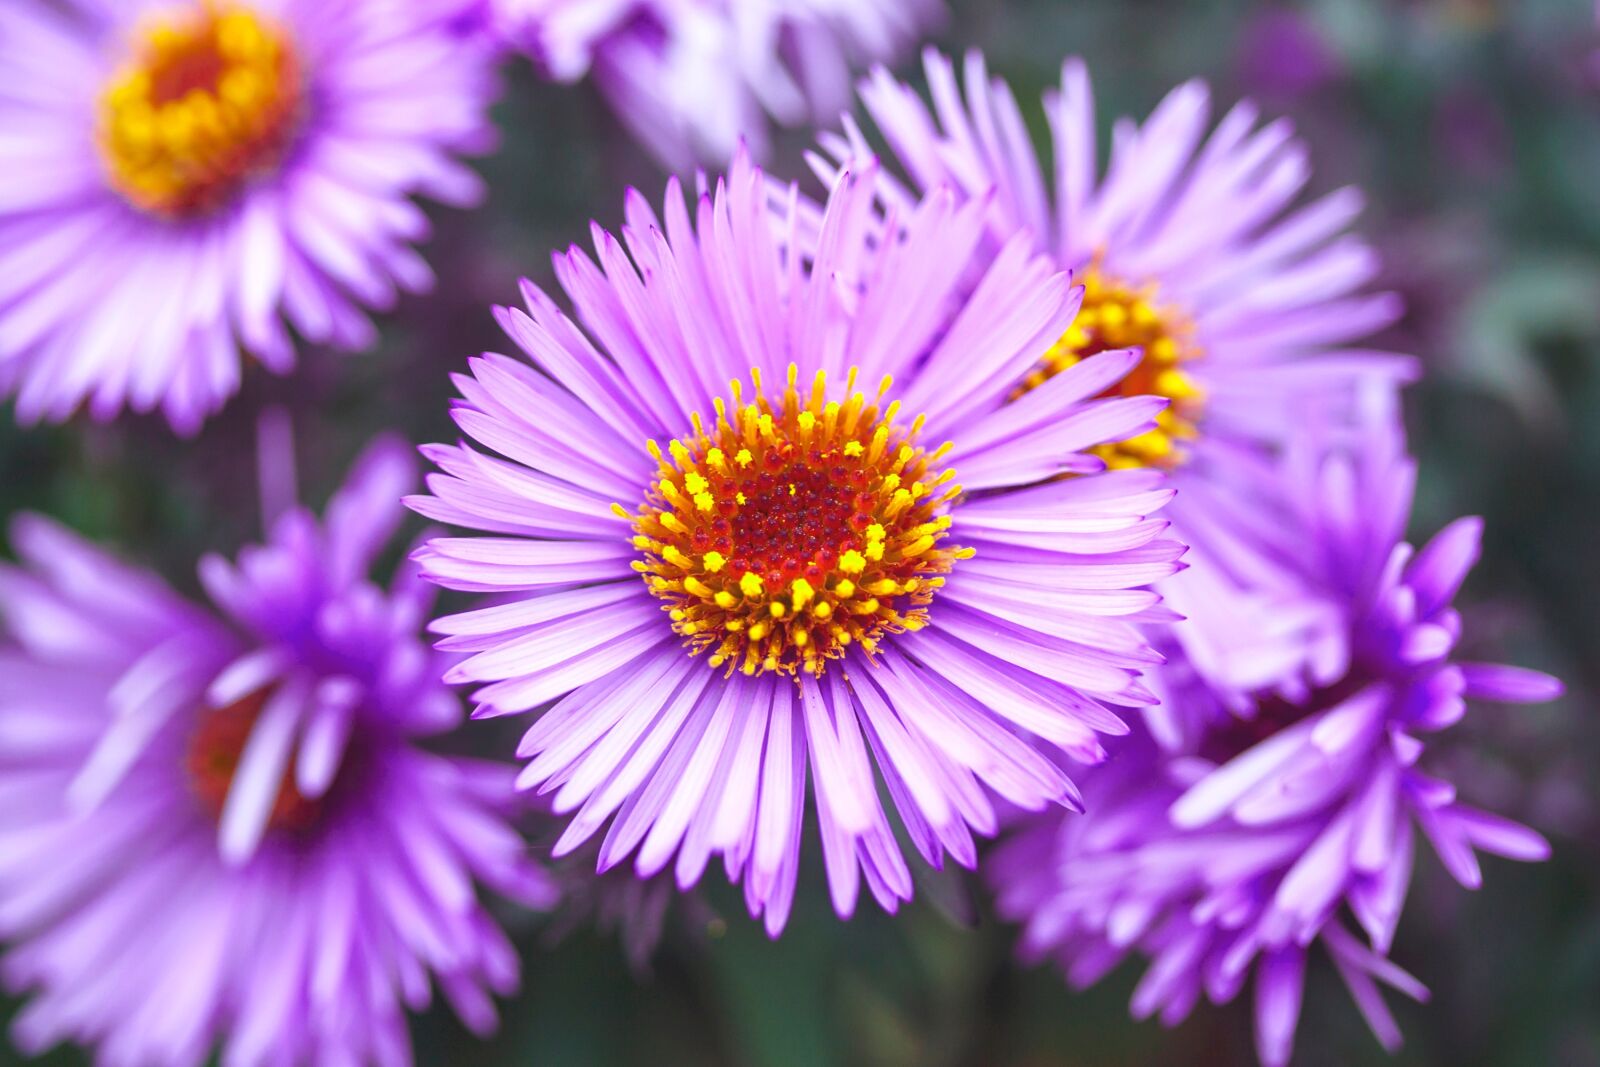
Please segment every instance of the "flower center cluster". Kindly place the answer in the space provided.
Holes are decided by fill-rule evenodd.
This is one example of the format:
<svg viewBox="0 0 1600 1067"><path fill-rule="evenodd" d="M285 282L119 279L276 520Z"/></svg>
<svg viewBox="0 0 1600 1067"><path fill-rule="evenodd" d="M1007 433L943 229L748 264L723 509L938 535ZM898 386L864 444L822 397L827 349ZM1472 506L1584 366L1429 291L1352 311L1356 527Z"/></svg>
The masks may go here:
<svg viewBox="0 0 1600 1067"><path fill-rule="evenodd" d="M768 671L820 673L853 644L873 654L884 634L920 629L927 621L927 607L955 560L972 556L972 550L942 545L952 522L943 507L959 493L952 471L938 466L948 444L929 454L915 443L923 419L897 428L898 401L881 406L891 382L886 378L874 402L856 390L853 370L842 401L827 401L825 375L818 373L807 398L796 392L797 370L790 366L786 390L775 402L763 395L760 374L751 372L756 396L747 402L740 381L732 382L732 404L716 400L716 426L707 429L696 415L692 433L671 442L665 454L653 440L648 446L659 463L657 478L636 514L617 511L635 522L634 544L645 554L635 565L694 654L709 653L709 664L752 675Z"/></svg>
<svg viewBox="0 0 1600 1067"><path fill-rule="evenodd" d="M1153 466L1172 469L1184 460L1182 442L1196 437L1202 401L1201 391L1181 366L1201 354L1192 339L1193 325L1176 309L1155 305L1153 288L1139 290L1106 275L1093 264L1080 276L1085 288L1084 301L1075 321L1017 388L1014 397L1023 394L1092 355L1114 350L1138 347L1144 353L1140 363L1105 396L1164 396L1172 403L1157 416L1157 428L1129 440L1099 445L1092 450L1113 469Z"/></svg>
<svg viewBox="0 0 1600 1067"><path fill-rule="evenodd" d="M1226 763L1310 716L1343 703L1374 682L1375 678L1353 669L1350 674L1330 685L1317 689L1299 701L1290 701L1279 695L1265 696L1258 700L1252 714L1246 717L1230 713L1208 729L1200 748L1200 755L1220 765Z"/></svg>
<svg viewBox="0 0 1600 1067"><path fill-rule="evenodd" d="M283 28L241 6L208 2L153 24L145 31L131 59L105 91L100 102L99 145L113 185L130 203L152 214L170 218L191 216L217 207L246 180L275 164L286 147L299 117L303 91L299 63L291 42Z"/></svg>
<svg viewBox="0 0 1600 1067"><path fill-rule="evenodd" d="M191 788L207 813L215 819L220 819L246 744L272 690L269 686L222 708L204 710L190 739L185 759ZM308 831L316 822L322 810L321 803L302 796L295 787L291 775L285 775L270 816L268 829L292 832Z"/></svg>

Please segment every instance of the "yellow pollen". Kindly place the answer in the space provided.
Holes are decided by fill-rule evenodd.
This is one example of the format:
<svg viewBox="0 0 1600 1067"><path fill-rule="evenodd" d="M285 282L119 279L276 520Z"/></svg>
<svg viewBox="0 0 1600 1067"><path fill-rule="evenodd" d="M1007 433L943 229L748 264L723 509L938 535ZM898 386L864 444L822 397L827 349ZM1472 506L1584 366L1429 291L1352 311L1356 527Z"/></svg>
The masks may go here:
<svg viewBox="0 0 1600 1067"><path fill-rule="evenodd" d="M651 451L658 471L633 517L638 571L692 654L727 672L820 675L853 644L871 656L886 635L923 628L935 593L956 560L971 557L971 550L943 544L951 525L946 509L960 492L950 471L937 465L949 446L930 453L916 443L922 420L900 421L898 404L886 401L889 381L874 396L857 390L853 372L833 400L824 374L802 389L793 367L779 390L766 389L759 375L731 384L732 399L717 403L714 425L695 416L691 433Z"/></svg>
<svg viewBox="0 0 1600 1067"><path fill-rule="evenodd" d="M193 216L217 208L246 181L277 164L291 140L303 106L303 85L298 56L285 29L241 4L209 0L146 25L130 57L103 92L99 102L97 141L112 185L130 204L165 219Z"/></svg>
<svg viewBox="0 0 1600 1067"><path fill-rule="evenodd" d="M1091 450L1114 469L1156 466L1169 469L1180 465L1187 456L1181 444L1198 436L1197 424L1203 408L1203 393L1182 365L1203 355L1193 339L1193 325L1180 310L1156 303L1154 286L1139 289L1105 274L1095 262L1080 274L1085 290L1083 304L1075 320L1011 394L1014 400L1088 357L1105 352L1130 348L1141 348L1144 357L1122 380L1101 395L1127 397L1157 395L1172 401L1156 418L1157 428L1128 440L1098 445Z"/></svg>

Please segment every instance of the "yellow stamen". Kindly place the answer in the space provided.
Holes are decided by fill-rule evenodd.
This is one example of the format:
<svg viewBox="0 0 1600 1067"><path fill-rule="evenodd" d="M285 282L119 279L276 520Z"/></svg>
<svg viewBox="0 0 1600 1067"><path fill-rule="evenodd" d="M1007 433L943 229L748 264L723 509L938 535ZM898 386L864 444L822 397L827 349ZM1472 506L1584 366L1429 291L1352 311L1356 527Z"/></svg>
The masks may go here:
<svg viewBox="0 0 1600 1067"><path fill-rule="evenodd" d="M1156 304L1154 286L1139 289L1105 274L1096 261L1080 274L1085 287L1084 301L1076 319L1012 393L1014 400L1087 358L1108 351L1135 348L1142 349L1142 360L1118 383L1100 395L1127 397L1153 395L1169 398L1171 405L1159 415L1157 428L1126 441L1101 444L1090 450L1114 469L1156 466L1170 469L1181 464L1187 456L1180 443L1197 437L1204 393L1182 365L1203 355L1193 339L1193 323L1177 308Z"/></svg>

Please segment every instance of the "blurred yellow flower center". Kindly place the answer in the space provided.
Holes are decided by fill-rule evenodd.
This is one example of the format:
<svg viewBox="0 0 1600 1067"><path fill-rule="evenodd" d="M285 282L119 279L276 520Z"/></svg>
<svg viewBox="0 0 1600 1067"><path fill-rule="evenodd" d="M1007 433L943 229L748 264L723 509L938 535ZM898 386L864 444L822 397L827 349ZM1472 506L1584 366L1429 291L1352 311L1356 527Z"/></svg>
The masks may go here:
<svg viewBox="0 0 1600 1067"><path fill-rule="evenodd" d="M243 7L210 1L166 16L145 28L130 59L100 97L98 141L113 186L131 203L149 213L170 218L190 216L215 208L250 178L278 163L301 113L302 85L298 60L288 35L278 24Z"/></svg>
<svg viewBox="0 0 1600 1067"><path fill-rule="evenodd" d="M791 366L783 395L769 399L753 370L754 397L746 399L741 381L731 383L732 402L715 401L716 425L707 429L696 414L692 433L670 442L665 454L653 440L648 446L659 465L657 478L636 513L615 509L635 524L634 544L644 555L635 565L693 654L707 653L711 665L752 675L768 671L821 673L853 644L872 655L884 635L919 629L927 623L927 607L956 560L972 556L972 550L942 545L952 523L944 508L961 490L939 463L949 444L930 453L915 444L923 419L897 427L898 402L882 403L891 383L886 377L874 401L855 389L855 371L850 372L842 401L827 400L827 379L819 372L807 397L797 391L797 371Z"/></svg>
<svg viewBox="0 0 1600 1067"><path fill-rule="evenodd" d="M1171 399L1171 404L1157 416L1157 428L1128 440L1096 446L1093 450L1112 470L1151 466L1170 468L1179 465L1186 456L1181 443L1197 436L1196 424L1202 409L1202 392L1182 366L1202 354L1193 341L1193 326L1179 310L1155 303L1154 287L1138 289L1106 275L1092 264L1081 276L1085 289L1083 304L1073 323L1017 388L1014 399L1090 356L1109 351L1139 347L1144 356L1128 375L1103 395L1113 396L1157 395Z"/></svg>

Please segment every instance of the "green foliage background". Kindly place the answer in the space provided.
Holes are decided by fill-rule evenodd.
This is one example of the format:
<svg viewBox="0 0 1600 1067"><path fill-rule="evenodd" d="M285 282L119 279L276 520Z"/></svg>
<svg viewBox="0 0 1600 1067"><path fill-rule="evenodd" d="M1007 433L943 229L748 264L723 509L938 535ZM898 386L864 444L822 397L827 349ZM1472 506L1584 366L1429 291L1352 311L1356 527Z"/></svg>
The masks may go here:
<svg viewBox="0 0 1600 1067"><path fill-rule="evenodd" d="M1223 107L1248 90L1272 113L1288 113L1312 145L1316 192L1354 181L1371 197L1365 222L1412 310L1386 343L1422 355L1430 376L1409 394L1408 419L1423 470L1415 533L1425 536L1459 513L1488 517L1487 554L1466 592L1472 652L1551 670L1568 680L1569 696L1551 707L1477 710L1438 755L1467 797L1538 826L1555 842L1554 861L1534 868L1490 861L1484 891L1461 893L1431 860L1422 861L1394 957L1434 989L1431 1005L1395 1004L1410 1043L1394 1064L1600 1065L1600 716L1600 202L1600 38L1588 0L1315 0L1293 5L1183 0L961 0L940 40L947 48L981 47L1030 107L1070 52L1090 59L1102 116L1145 113L1173 83L1205 76ZM786 938L770 944L724 885L712 887L710 924L679 910L648 977L631 971L615 938L585 930L552 945L540 917L506 916L525 951L525 985L494 1042L478 1043L438 1008L414 1022L419 1064L1005 1067L1250 1064L1248 1004L1205 1008L1173 1032L1127 1020L1130 969L1087 995L1070 995L1054 971L1021 969L1010 958L1011 931L982 912L971 923L949 919L969 890L955 877L933 881L898 918L865 909L849 924L833 919L814 863ZM418 442L451 438L448 373L499 340L486 308L515 301L518 275L550 283L549 250L587 240L590 217L615 226L627 184L657 195L663 179L589 90L541 85L517 67L498 112L505 145L483 164L492 200L475 214L440 213L429 252L442 284L385 320L381 347L354 359L308 350L291 380L250 373L243 394L194 441L177 441L154 419L22 429L0 414L0 515L39 509L123 550L194 592L193 562L206 549L232 551L259 532L252 484L255 414L275 403L294 412L305 500L320 504L370 435L391 428ZM1328 967L1314 966L1298 1046L1305 1066L1387 1063ZM1293 86L1305 65L1261 19L1294 11L1332 62L1314 86ZM771 170L804 178L795 134ZM61 1049L43 1063L83 1063L81 1052ZM459 744L493 747L471 727Z"/></svg>

